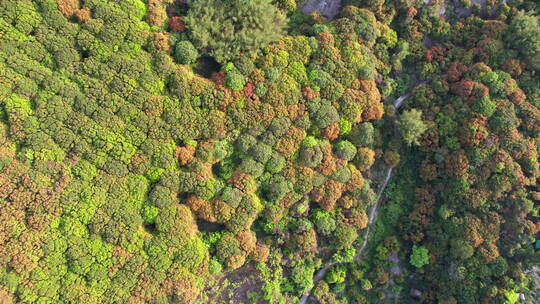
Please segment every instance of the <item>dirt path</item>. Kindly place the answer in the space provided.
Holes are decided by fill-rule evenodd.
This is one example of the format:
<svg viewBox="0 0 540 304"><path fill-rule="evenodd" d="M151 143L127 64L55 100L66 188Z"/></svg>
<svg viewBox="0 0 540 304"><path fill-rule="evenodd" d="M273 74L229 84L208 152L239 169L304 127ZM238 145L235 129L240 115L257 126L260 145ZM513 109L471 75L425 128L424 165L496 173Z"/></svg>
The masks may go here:
<svg viewBox="0 0 540 304"><path fill-rule="evenodd" d="M404 101L412 95L417 87L421 85L426 84L429 82L427 81L418 81L415 85L413 89L409 92L399 97L395 100L393 104L395 108L396 111L400 108Z"/></svg>
<svg viewBox="0 0 540 304"><path fill-rule="evenodd" d="M371 207L369 214L368 221L368 225L364 231L364 240L362 244L359 248L354 260L358 262L360 259L365 248L366 248L369 237L370 232L370 228L376 217L378 213L378 209L380 205L381 201L382 194L388 183L392 175L393 170L392 166L387 169L385 181L379 190L376 203ZM318 271L314 277L313 280L314 285L325 276L328 271L332 266L345 263L330 262ZM310 295L311 291L310 290L304 294L300 300L299 304L305 304Z"/></svg>
<svg viewBox="0 0 540 304"><path fill-rule="evenodd" d="M377 216L381 201L382 195L388 183L392 176L393 170L394 168L390 167L386 169L386 175L385 179L378 192L376 202L370 209L368 219L368 225L364 231L364 240L362 244L358 249L358 251L354 259L355 262L359 262L366 247L369 239L372 224L374 223ZM396 110L396 114L399 108L407 98L411 96L416 88L420 85L426 84L428 81L418 81L415 85L411 91L399 97L395 100L393 104ZM339 263L334 261L327 264L318 271L315 275L313 279L313 286L320 280L324 278L324 277L331 267L343 263ZM299 304L304 304L306 303L311 293L311 289L301 297Z"/></svg>

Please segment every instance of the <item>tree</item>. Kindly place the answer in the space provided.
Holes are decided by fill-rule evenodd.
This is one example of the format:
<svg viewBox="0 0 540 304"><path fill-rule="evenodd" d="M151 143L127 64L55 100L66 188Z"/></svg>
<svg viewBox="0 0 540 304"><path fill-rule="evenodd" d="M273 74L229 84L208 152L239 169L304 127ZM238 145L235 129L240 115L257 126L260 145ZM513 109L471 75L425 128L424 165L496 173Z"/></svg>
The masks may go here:
<svg viewBox="0 0 540 304"><path fill-rule="evenodd" d="M243 89L245 84L245 77L241 74L235 69L226 74L225 79L225 83L227 87L235 91L239 91Z"/></svg>
<svg viewBox="0 0 540 304"><path fill-rule="evenodd" d="M473 111L484 115L487 117L491 117L496 110L496 104L489 97L485 96L481 98L471 107Z"/></svg>
<svg viewBox="0 0 540 304"><path fill-rule="evenodd" d="M506 41L522 54L527 59L534 69L540 69L540 24L539 17L529 13L525 13L524 11L519 11L512 20L508 28Z"/></svg>
<svg viewBox="0 0 540 304"><path fill-rule="evenodd" d="M355 227L349 225L339 221L334 232L335 242L335 247L338 249L344 249L350 247L358 237L358 234Z"/></svg>
<svg viewBox="0 0 540 304"><path fill-rule="evenodd" d="M464 240L460 239L452 239L450 242L450 254L453 258L462 259L464 260L470 258L474 253L474 248Z"/></svg>
<svg viewBox="0 0 540 304"><path fill-rule="evenodd" d="M335 152L338 157L345 160L350 161L353 159L356 154L356 147L350 142L346 140L341 140L335 147Z"/></svg>
<svg viewBox="0 0 540 304"><path fill-rule="evenodd" d="M411 257L410 255L410 263L414 266L418 268L420 268L429 263L429 253L428 249L422 246L419 246L413 245Z"/></svg>
<svg viewBox="0 0 540 304"><path fill-rule="evenodd" d="M232 0L228 1L212 0L195 0L190 3L190 8L187 15L184 19L186 26L189 30L194 43L200 50L212 56L220 63L224 63L233 59L241 53L255 50L280 39L283 34L286 23L286 16L267 0Z"/></svg>
<svg viewBox="0 0 540 304"><path fill-rule="evenodd" d="M427 130L427 125L423 122L421 117L422 113L420 110L415 109L411 109L401 114L398 124L400 131L405 142L409 145L416 144L414 145L419 145L419 139L423 133Z"/></svg>
<svg viewBox="0 0 540 304"><path fill-rule="evenodd" d="M345 266L341 265L337 265L335 266L334 266L329 270L325 276L325 281L331 284L339 283L343 283L345 281L346 275L346 270Z"/></svg>
<svg viewBox="0 0 540 304"><path fill-rule="evenodd" d="M198 52L191 42L187 41L181 41L177 43L175 50L175 57L178 62L182 64L190 64L194 62L198 57Z"/></svg>

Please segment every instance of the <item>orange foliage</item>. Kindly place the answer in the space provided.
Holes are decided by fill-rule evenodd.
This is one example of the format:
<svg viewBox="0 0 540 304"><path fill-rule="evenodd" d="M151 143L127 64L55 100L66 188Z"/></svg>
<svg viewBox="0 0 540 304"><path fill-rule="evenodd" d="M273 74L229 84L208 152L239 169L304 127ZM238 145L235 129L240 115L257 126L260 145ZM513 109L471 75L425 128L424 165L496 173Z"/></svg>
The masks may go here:
<svg viewBox="0 0 540 304"><path fill-rule="evenodd" d="M423 226L428 224L430 216L433 214L435 198L431 192L431 190L426 188L420 188L416 190L416 196L417 202L414 207L414 209L409 216L412 220Z"/></svg>
<svg viewBox="0 0 540 304"><path fill-rule="evenodd" d="M57 3L58 9L66 18L70 18L79 8L79 0L57 0Z"/></svg>
<svg viewBox="0 0 540 304"><path fill-rule="evenodd" d="M299 116L304 115L306 110L304 104L293 104L287 106L287 116L292 120L296 120Z"/></svg>
<svg viewBox="0 0 540 304"><path fill-rule="evenodd" d="M347 183L345 189L345 191L355 191L360 189L364 186L365 180L360 171L354 170L351 175L351 177Z"/></svg>
<svg viewBox="0 0 540 304"><path fill-rule="evenodd" d="M467 201L470 205L470 207L475 208L477 208L481 206L487 200L485 199L489 197L489 193L488 193L484 190L474 188L472 189L471 189L466 193Z"/></svg>
<svg viewBox="0 0 540 304"><path fill-rule="evenodd" d="M252 252L251 257L255 262L265 262L268 258L270 251L269 247L263 244L259 243L256 246L254 251Z"/></svg>
<svg viewBox="0 0 540 304"><path fill-rule="evenodd" d="M351 213L348 217L344 219L345 222L361 230L366 228L368 224L369 219L365 211L363 210L355 210L355 211Z"/></svg>
<svg viewBox="0 0 540 304"><path fill-rule="evenodd" d="M465 151L462 149L454 153L452 153L445 159L445 169L449 176L458 177L462 177L466 175L469 167L469 162L467 157Z"/></svg>
<svg viewBox="0 0 540 304"><path fill-rule="evenodd" d="M280 152L283 156L288 157L292 156L299 148L306 135L304 131L298 127L292 126L287 130L286 134L282 137L280 139L275 147L276 151Z"/></svg>
<svg viewBox="0 0 540 304"><path fill-rule="evenodd" d="M300 252L304 253L308 253L316 251L317 247L317 235L314 229L310 229L312 230L307 231L304 233L295 234L292 236L293 242Z"/></svg>
<svg viewBox="0 0 540 304"><path fill-rule="evenodd" d="M185 25L183 22L181 17L179 16L175 16L169 19L169 27L172 32L183 32L185 29Z"/></svg>
<svg viewBox="0 0 540 304"><path fill-rule="evenodd" d="M246 256L242 254L236 254L238 255L234 255L227 259L226 264L227 268L231 269L232 270L237 269L244 265L246 260Z"/></svg>
<svg viewBox="0 0 540 304"><path fill-rule="evenodd" d="M197 216L198 217L210 222L216 222L216 218L215 218L211 203L208 201L201 199L194 195L190 195L186 201L186 206L187 204L190 208Z"/></svg>
<svg viewBox="0 0 540 304"><path fill-rule="evenodd" d="M148 0L147 11L147 19L151 26L156 26L161 27L164 25L167 18L166 8L166 4L173 1L171 0Z"/></svg>
<svg viewBox="0 0 540 304"><path fill-rule="evenodd" d="M343 190L344 192L345 185L335 180L329 179L325 184L322 189L320 188L315 189L312 193L312 197L323 209L327 211L331 211L335 210L337 201L341 197Z"/></svg>
<svg viewBox="0 0 540 304"><path fill-rule="evenodd" d="M475 85L474 81L470 79L464 79L458 82L450 84L450 90L455 94L462 97L467 97L471 95L474 87Z"/></svg>
<svg viewBox="0 0 540 304"><path fill-rule="evenodd" d="M450 63L450 65L446 73L446 79L450 82L454 82L458 81L461 77L468 69L464 64L455 61L455 62Z"/></svg>
<svg viewBox="0 0 540 304"><path fill-rule="evenodd" d="M307 100L309 101L310 100L320 96L320 92L316 91L309 87L305 87L302 92L302 96Z"/></svg>
<svg viewBox="0 0 540 304"><path fill-rule="evenodd" d="M339 125L338 123L334 123L328 126L328 127L321 130L321 135L331 141L332 141L338 138L340 130Z"/></svg>
<svg viewBox="0 0 540 304"><path fill-rule="evenodd" d="M423 160L420 169L420 177L425 181L431 181L438 177L437 170L437 166L429 161L430 160Z"/></svg>
<svg viewBox="0 0 540 304"><path fill-rule="evenodd" d="M359 80L360 88L360 90L367 94L367 97L370 102L377 102L381 100L381 96L376 84L375 80Z"/></svg>
<svg viewBox="0 0 540 304"><path fill-rule="evenodd" d="M348 209L354 207L358 202L358 200L354 199L352 196L348 195L343 195L337 202L338 206L343 208Z"/></svg>
<svg viewBox="0 0 540 304"><path fill-rule="evenodd" d="M245 193L251 193L256 190L256 185L255 181L252 176L245 173L240 170L236 170L233 174L233 175L229 180L229 181L232 185L240 190Z"/></svg>
<svg viewBox="0 0 540 304"><path fill-rule="evenodd" d="M212 74L211 79L213 82L220 86L224 86L225 84L225 73L224 71L220 71Z"/></svg>
<svg viewBox="0 0 540 304"><path fill-rule="evenodd" d="M10 293L10 292L3 288L0 288L0 303L9 304L15 304L15 298L14 294Z"/></svg>
<svg viewBox="0 0 540 304"><path fill-rule="evenodd" d="M473 247L477 248L478 246L484 242L484 240L480 232L483 228L482 226L482 222L477 218L472 216L468 216L464 219L466 219L465 226L465 235L467 239L472 245Z"/></svg>
<svg viewBox="0 0 540 304"><path fill-rule="evenodd" d="M327 176L331 175L334 172L339 168L343 167L346 163L346 161L335 157L332 151L332 146L330 145L324 145L326 146L321 146L321 150L323 153L323 159L321 163L317 168L318 171L324 175Z"/></svg>
<svg viewBox="0 0 540 304"><path fill-rule="evenodd" d="M487 20L483 23L481 31L485 36L495 39L497 39L501 40L508 26L507 24L502 21L498 20Z"/></svg>
<svg viewBox="0 0 540 304"><path fill-rule="evenodd" d="M486 264L493 262L500 255L497 247L496 244L492 243L484 243L478 250L479 253L482 259L482 262Z"/></svg>
<svg viewBox="0 0 540 304"><path fill-rule="evenodd" d="M420 143L421 143L420 149L423 151L435 151L438 149L439 145L439 134L435 124L429 123L428 125L430 128L424 133L420 139Z"/></svg>
<svg viewBox="0 0 540 304"><path fill-rule="evenodd" d="M178 304L190 304L195 303L199 295L200 291L197 285L197 280L192 277L184 275L185 270L177 267L170 267L174 269L169 269L169 271L174 273L166 276L169 278L176 278L174 279L164 281L162 286L164 287L168 294L173 295L175 299L178 299Z"/></svg>
<svg viewBox="0 0 540 304"><path fill-rule="evenodd" d="M167 33L155 32L154 35L154 44L157 51L161 51L168 52L170 49L169 38L169 34Z"/></svg>
<svg viewBox="0 0 540 304"><path fill-rule="evenodd" d="M513 76L517 76L521 75L522 71L523 71L524 65L523 63L516 59L508 59L502 64L501 68L508 73Z"/></svg>
<svg viewBox="0 0 540 304"><path fill-rule="evenodd" d="M248 82L245 86L242 92L244 97L253 104L259 104L259 96L256 95L254 91L255 90L255 86L252 82Z"/></svg>
<svg viewBox="0 0 540 304"><path fill-rule="evenodd" d="M91 10L87 7L85 7L78 10L74 13L74 15L79 22L83 22L87 21L91 19Z"/></svg>
<svg viewBox="0 0 540 304"><path fill-rule="evenodd" d="M369 148L365 147L362 147L358 149L357 155L355 159L355 163L357 166L358 170L363 171L368 170L374 164L375 160L375 152Z"/></svg>
<svg viewBox="0 0 540 304"><path fill-rule="evenodd" d="M243 251L248 255L254 251L256 247L256 242L257 240L254 232L250 231L242 231L237 233L236 237L240 243L240 246Z"/></svg>
<svg viewBox="0 0 540 304"><path fill-rule="evenodd" d="M489 88L483 84L478 82L474 85L473 93L474 97L479 98L489 96Z"/></svg>
<svg viewBox="0 0 540 304"><path fill-rule="evenodd" d="M434 46L430 49L426 51L426 59L430 62L436 60L434 61L439 61L443 59L447 50L443 47L439 45L435 45L437 46Z"/></svg>
<svg viewBox="0 0 540 304"><path fill-rule="evenodd" d="M459 137L460 141L463 145L474 146L478 145L489 135L487 127L487 119L484 115L478 114L474 114L472 118L466 120L463 126L460 130Z"/></svg>
<svg viewBox="0 0 540 304"><path fill-rule="evenodd" d="M187 146L183 147L176 147L176 156L181 166L184 166L190 163L193 159L195 155L195 147L190 146Z"/></svg>
<svg viewBox="0 0 540 304"><path fill-rule="evenodd" d="M513 103L517 105L521 105L525 102L526 98L526 96L522 90L518 88L510 93L510 99Z"/></svg>

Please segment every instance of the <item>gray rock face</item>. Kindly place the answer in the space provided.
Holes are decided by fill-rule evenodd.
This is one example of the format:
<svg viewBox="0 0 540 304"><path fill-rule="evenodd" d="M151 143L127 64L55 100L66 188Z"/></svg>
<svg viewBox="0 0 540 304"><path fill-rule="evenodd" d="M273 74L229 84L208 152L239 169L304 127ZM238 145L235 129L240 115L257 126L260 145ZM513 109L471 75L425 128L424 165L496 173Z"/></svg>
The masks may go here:
<svg viewBox="0 0 540 304"><path fill-rule="evenodd" d="M307 0L301 9L305 14L309 14L316 11L320 12L324 16L330 20L334 18L338 13L341 6L341 0Z"/></svg>

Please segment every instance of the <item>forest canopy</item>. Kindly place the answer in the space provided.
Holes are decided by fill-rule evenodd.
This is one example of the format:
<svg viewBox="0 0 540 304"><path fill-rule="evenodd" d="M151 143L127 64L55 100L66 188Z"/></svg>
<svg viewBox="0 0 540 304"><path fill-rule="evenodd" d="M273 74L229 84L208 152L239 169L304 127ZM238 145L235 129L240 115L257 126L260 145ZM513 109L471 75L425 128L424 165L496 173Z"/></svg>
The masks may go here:
<svg viewBox="0 0 540 304"><path fill-rule="evenodd" d="M303 304L431 303L436 304L533 303L538 299L540 220L539 156L540 124L540 5L537 0L443 1L390 0L342 1L332 14L317 1L275 0L0 0L0 303L57 304L147 303L164 304L240 303Z"/></svg>

